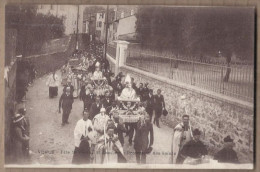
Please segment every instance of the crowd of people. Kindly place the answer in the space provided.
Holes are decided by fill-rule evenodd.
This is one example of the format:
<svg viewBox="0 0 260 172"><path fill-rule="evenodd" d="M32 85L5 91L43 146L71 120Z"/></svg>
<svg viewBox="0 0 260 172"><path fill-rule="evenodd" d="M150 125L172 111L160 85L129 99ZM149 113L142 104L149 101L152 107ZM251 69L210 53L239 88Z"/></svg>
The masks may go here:
<svg viewBox="0 0 260 172"><path fill-rule="evenodd" d="M160 119L161 115L167 115L167 111L165 107L165 101L160 89L156 90L156 94L154 96L154 90L149 87L149 83L142 83L136 84L133 77L128 74L124 74L121 72L115 77L109 70L109 63L106 63L103 57L102 48L99 48L97 54L91 52L91 49L81 57L84 64L79 64L86 67L87 71L85 77L80 84L81 88L79 93L79 97L82 101L84 106L83 113L83 118L77 123L74 134L75 140L75 153L73 159L73 163L103 163L126 162L123 149L124 141L124 134L128 139L129 146L133 146L136 153L136 163L146 163L146 155L151 152L154 138L153 127L152 123L160 129ZM207 148L200 139L201 131L197 128L192 130L188 115L183 115L183 121L175 127L172 137L172 145L170 163L176 164L189 163L190 158L193 160L207 161ZM236 154L233 149L234 144L229 135L224 140L226 147L216 154L215 158L221 162L227 162L238 163L238 159ZM69 110L65 109L62 110L66 120L61 122L63 126L68 123L67 119L68 114L71 110L73 100L70 91L75 90L68 78L69 83L64 87L67 96L70 101L68 101L62 96L60 100L60 106L63 102L69 102ZM135 122L127 122L123 120L118 112L123 109L131 111L137 110L142 117ZM103 92L98 89L101 84L99 81L105 81L105 86ZM136 108L131 101L138 102ZM108 71L111 73L108 75L104 74Z"/></svg>
<svg viewBox="0 0 260 172"><path fill-rule="evenodd" d="M149 84L147 83L136 85L133 78L129 74L125 75L121 72L115 76L110 70L108 61L103 56L103 47L96 45L95 52L92 47L73 56L73 59L62 68L62 80L64 85L63 92L59 101L59 113L62 108L62 127L69 123L69 116L74 100L77 96L83 103L83 117L78 122L75 128L74 134L75 140L75 147L73 163L102 163L125 162L127 161L124 155L123 145L125 144L124 137L128 137L128 142L131 147L134 142L134 148L136 151L136 159L138 163L146 163L146 154L150 152L152 148L154 136L153 135L153 126L151 122L155 110L155 115L154 124L160 128L159 119L165 109L165 105L164 98L159 88L157 94L153 96L153 90L149 88ZM124 121L120 115L121 111L128 113L135 113L139 114L139 119L132 119L135 121ZM50 75L49 81L56 81L56 73ZM49 86L50 94L53 88ZM72 65L76 62L76 66Z"/></svg>
<svg viewBox="0 0 260 172"><path fill-rule="evenodd" d="M90 44L89 48L83 51L77 51L72 55L72 59L63 66L61 70L61 79L58 76L55 72L49 76L46 84L49 88L49 97L52 98L58 95L59 80L61 80L64 88L60 97L58 110L62 115L61 123L62 127L69 123L69 118L75 98L79 98L83 102L82 117L76 124L74 131L74 142L75 148L72 160L72 164L104 163L126 163L127 161L123 147L125 143L125 137L128 137L128 145L134 148L137 163L145 164L147 154L151 153L154 140L154 126L161 128L160 121L160 117L167 114L164 97L160 89L156 90L156 95L153 89L149 87L149 83L142 83L136 84L134 78L127 74L119 73L115 76L110 70L108 61L103 56L103 45ZM171 142L171 157L169 163L178 164L189 163L189 161L200 163L207 160L208 151L206 146L200 139L201 131L197 128L193 130L190 124L190 116L184 113L182 120L173 130ZM29 122L25 120L25 108L16 114L13 121L15 137L20 146L20 154L25 157L29 155ZM238 163L237 153L233 150L234 142L228 135L224 140L224 148L213 157L220 162ZM126 120L123 115L131 117Z"/></svg>

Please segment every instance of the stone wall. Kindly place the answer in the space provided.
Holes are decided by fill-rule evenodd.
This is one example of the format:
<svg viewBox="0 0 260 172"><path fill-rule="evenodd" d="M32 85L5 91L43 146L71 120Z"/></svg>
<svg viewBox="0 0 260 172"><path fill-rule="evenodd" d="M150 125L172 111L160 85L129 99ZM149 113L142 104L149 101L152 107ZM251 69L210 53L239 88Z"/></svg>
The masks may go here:
<svg viewBox="0 0 260 172"><path fill-rule="evenodd" d="M65 63L65 62L69 60L70 57L75 50L76 46L76 37L74 34L70 39L69 44L66 49L63 50L65 51L59 52L54 53L37 55L26 57L26 58L30 59L33 63L34 64L37 71L37 77L40 77L53 71L56 70L60 69Z"/></svg>
<svg viewBox="0 0 260 172"><path fill-rule="evenodd" d="M202 139L207 146L208 146L209 154L213 155L216 151L220 149L223 144L223 138L229 135L234 139L236 144L235 149L238 154L240 162L253 162L253 135L254 115L253 104L252 106L245 103L240 104L236 101L233 102L229 99L215 93L190 87L174 81L169 81L168 79L146 72L126 66L124 66L119 69L124 73L130 73L135 79L136 83L143 82L141 83L148 82L150 87L156 94L156 90L160 88L165 98L166 106L169 113L166 117L162 116L162 122L172 128L181 121L182 114L186 114L190 115L191 124L193 129L198 127L202 132Z"/></svg>
<svg viewBox="0 0 260 172"><path fill-rule="evenodd" d="M72 36L66 36L61 38L55 39L53 39L45 42L42 46L41 51L40 53L43 54L47 54L47 53L49 54L58 52L62 52L68 48L71 37Z"/></svg>

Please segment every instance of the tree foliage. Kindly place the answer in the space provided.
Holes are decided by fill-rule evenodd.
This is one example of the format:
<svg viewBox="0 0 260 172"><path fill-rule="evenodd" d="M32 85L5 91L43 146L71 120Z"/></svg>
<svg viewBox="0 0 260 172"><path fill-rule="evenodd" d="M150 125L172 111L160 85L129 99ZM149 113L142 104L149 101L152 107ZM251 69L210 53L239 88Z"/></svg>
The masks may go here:
<svg viewBox="0 0 260 172"><path fill-rule="evenodd" d="M187 7L165 7L143 6L138 9L136 27L137 37L142 44L158 50L172 50L175 54L208 56L215 56L220 51L223 56L227 56L229 57L234 54L241 59L246 60L253 60L254 54L254 16L253 9L219 7L201 7L197 8Z"/></svg>
<svg viewBox="0 0 260 172"><path fill-rule="evenodd" d="M65 29L63 23L63 18L59 18L54 16L50 14L46 15L37 13L37 6L33 5L7 5L6 8L6 26L5 24L6 29L17 29L17 53L21 54L25 56L37 53L41 48L44 42L48 40L62 37Z"/></svg>

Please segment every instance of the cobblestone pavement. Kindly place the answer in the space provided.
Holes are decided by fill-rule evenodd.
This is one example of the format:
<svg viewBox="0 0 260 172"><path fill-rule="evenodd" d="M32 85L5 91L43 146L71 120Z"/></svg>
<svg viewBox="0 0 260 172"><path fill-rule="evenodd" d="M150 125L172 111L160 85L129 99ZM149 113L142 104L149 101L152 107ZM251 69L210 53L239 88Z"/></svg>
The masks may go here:
<svg viewBox="0 0 260 172"><path fill-rule="evenodd" d="M48 95L48 88L45 84L48 76L44 76L41 78L37 79L31 87L29 87L27 95L26 107L31 124L31 133L30 148L32 152L31 158L33 164L70 164L72 159L73 154L74 146L73 134L76 123L81 117L83 108L83 103L79 99L75 99L72 111L70 115L69 120L70 124L69 124L61 128L61 118L62 114L58 112L58 106L59 98L62 92L62 86L59 87L59 93L56 98L50 99ZM153 151L147 157L147 163L153 164L157 164L168 163L169 155L164 155L170 152L170 147L171 143L170 139L172 130L168 127L163 125L160 129L154 126L154 140ZM135 163L135 156L133 146L129 146L127 141L129 137L125 137L125 142L124 149L126 157L129 163Z"/></svg>

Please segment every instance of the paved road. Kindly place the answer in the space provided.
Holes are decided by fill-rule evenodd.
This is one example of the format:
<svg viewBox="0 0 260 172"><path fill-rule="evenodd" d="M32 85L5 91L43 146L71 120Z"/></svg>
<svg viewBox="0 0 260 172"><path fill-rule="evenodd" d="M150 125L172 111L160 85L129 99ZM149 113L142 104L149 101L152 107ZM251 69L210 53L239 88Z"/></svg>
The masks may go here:
<svg viewBox="0 0 260 172"><path fill-rule="evenodd" d="M30 120L31 124L31 133L30 148L32 152L32 163L41 164L70 164L71 162L74 148L73 133L76 122L81 118L83 107L83 103L79 99L75 99L69 121L71 123L61 128L61 118L62 114L58 113L58 102L62 91L62 87L59 87L59 93L58 97L49 100L48 93L48 88L45 84L47 76L43 76L42 78L38 79L34 82L33 86L29 87L29 90L27 94L27 99L26 106ZM169 153L171 142L170 144L171 132L172 131L169 127L161 125L163 126L160 129L154 126L154 135L155 139L153 147L153 152L147 156L147 163L153 164L157 164L168 163L169 156L162 154L165 153ZM136 163L135 158L133 146L129 146L127 141L128 137L125 137L125 143L124 148L127 159L129 163Z"/></svg>

